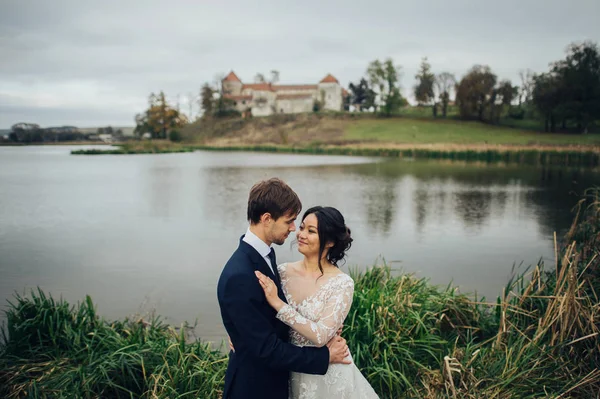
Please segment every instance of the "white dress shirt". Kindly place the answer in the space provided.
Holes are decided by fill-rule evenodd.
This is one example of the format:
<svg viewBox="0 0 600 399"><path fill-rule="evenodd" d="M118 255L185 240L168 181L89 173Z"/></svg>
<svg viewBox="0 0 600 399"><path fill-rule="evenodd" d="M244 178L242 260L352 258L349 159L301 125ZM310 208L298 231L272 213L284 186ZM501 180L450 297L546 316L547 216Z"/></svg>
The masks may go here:
<svg viewBox="0 0 600 399"><path fill-rule="evenodd" d="M277 265L272 265L269 256L268 256L272 248L269 246L257 236L251 232L250 228L248 228L245 235L242 240L247 243L251 246L264 258L266 262L270 267L273 273L277 273Z"/></svg>

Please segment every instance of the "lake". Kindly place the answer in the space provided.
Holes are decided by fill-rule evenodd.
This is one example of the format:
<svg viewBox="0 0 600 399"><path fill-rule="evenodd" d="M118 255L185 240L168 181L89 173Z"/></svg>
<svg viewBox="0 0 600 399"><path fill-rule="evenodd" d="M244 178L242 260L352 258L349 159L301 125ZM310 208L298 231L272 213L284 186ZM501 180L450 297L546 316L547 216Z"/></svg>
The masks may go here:
<svg viewBox="0 0 600 399"><path fill-rule="evenodd" d="M414 273L444 287L451 281L463 291L494 300L512 274L513 264L527 266L543 258L549 266L554 264L553 232L560 236L569 228L579 193L600 180L599 171L514 165L495 165L355 157L228 152L204 152L152 155L72 156L70 146L29 146L0 148L0 308L4 309L15 292L26 293L38 286L46 292L74 303L91 294L100 314L109 319L156 313L173 325L197 320L196 336L219 342L224 337L216 297L216 284L221 268L235 249L246 228L246 202L250 187L258 180L278 175L292 186L301 197L305 209L314 205L334 205L344 214L355 239L343 270L368 267L383 260L399 271ZM299 259L292 237L277 250L279 263Z"/></svg>

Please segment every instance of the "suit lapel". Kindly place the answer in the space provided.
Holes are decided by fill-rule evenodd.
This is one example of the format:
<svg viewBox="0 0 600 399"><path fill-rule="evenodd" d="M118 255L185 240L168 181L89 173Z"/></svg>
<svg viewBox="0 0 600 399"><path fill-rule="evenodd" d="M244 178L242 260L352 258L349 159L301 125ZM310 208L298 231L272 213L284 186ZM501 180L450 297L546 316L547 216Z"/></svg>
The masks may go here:
<svg viewBox="0 0 600 399"><path fill-rule="evenodd" d="M280 277L278 272L274 276L274 271L269 266L266 261L256 250L256 249L241 239L240 240L239 249L248 255L254 266L255 270L257 270L269 277L273 279L278 289L278 295L280 299L287 303L286 299L281 286L281 282Z"/></svg>

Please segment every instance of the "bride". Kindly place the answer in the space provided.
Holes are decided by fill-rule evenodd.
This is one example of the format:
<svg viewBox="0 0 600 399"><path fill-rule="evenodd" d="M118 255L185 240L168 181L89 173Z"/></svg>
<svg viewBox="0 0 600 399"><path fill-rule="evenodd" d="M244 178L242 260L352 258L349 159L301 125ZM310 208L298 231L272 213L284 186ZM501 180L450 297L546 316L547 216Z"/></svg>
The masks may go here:
<svg viewBox="0 0 600 399"><path fill-rule="evenodd" d="M277 318L291 327L290 334L290 342L299 346L323 346L336 335L341 328L351 306L354 288L354 283L351 277L339 270L338 263L345 257L345 253L351 246L352 238L341 213L336 208L316 206L307 210L297 233L298 251L305 256L297 262L278 265L278 269L281 279L281 284L287 303L281 300L277 295L277 287L271 279L260 272L255 271L270 306L277 312ZM292 372L290 382L290 399L327 398L362 399L378 398L376 393L354 364L331 364L325 375L312 375Z"/></svg>

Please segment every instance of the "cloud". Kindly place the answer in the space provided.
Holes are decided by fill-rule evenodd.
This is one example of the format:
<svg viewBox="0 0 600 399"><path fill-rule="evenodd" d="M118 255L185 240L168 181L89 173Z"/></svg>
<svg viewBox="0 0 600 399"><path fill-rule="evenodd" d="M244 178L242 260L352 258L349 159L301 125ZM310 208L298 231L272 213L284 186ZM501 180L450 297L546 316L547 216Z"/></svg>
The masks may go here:
<svg viewBox="0 0 600 399"><path fill-rule="evenodd" d="M280 71L282 83L317 83L326 73L332 73L345 85L361 78L370 60L391 57L403 67L402 85L407 95L422 56L428 56L435 72L450 71L460 76L475 63L488 64L502 78L517 80L519 69L545 70L548 63L561 57L568 42L585 39L600 40L600 26L596 21L600 6L596 0L577 0L567 3L557 0L540 2L507 0L497 3L468 0L416 2L378 1L365 2L315 1L284 3L268 0L255 4L236 0L227 2L150 0L89 2L57 0L56 1L3 2L0 8L0 100L0 129L19 121L32 121L42 125L53 124L89 125L101 121L105 124L132 123L135 113L141 112L150 93L164 90L173 101L198 91L203 83L212 81L216 75L234 69L243 80L250 81L257 72Z"/></svg>

